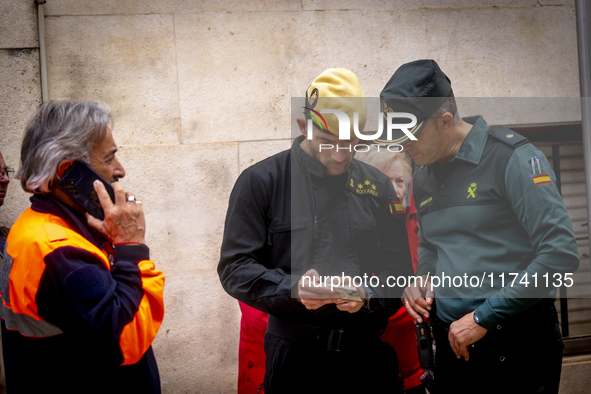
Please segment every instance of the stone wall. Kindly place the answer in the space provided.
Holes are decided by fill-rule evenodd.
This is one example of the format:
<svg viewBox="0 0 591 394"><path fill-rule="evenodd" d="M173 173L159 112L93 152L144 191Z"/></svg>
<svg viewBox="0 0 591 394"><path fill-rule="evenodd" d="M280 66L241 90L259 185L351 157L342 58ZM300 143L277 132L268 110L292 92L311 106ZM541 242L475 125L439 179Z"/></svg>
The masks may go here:
<svg viewBox="0 0 591 394"><path fill-rule="evenodd" d="M328 67L347 67L357 74L367 96L376 96L399 65L420 58L435 58L451 79L457 97L575 97L579 95L574 1L559 0L422 0L418 1L354 0L232 0L216 1L194 0L48 0L45 6L49 97L105 100L112 108L115 119L114 136L120 147L119 157L128 172L123 185L144 201L152 257L166 275L166 317L154 345L165 393L230 393L235 391L239 314L238 304L221 289L216 269L228 197L236 177L246 167L267 156L289 147L291 97L302 96L314 77ZM37 16L34 0L5 0L0 3L0 148L9 166L18 166L20 142L27 119L41 102ZM28 204L27 196L13 180L4 206L0 210L0 225L11 224ZM517 110L506 123L523 123ZM576 110L560 120L580 120Z"/></svg>

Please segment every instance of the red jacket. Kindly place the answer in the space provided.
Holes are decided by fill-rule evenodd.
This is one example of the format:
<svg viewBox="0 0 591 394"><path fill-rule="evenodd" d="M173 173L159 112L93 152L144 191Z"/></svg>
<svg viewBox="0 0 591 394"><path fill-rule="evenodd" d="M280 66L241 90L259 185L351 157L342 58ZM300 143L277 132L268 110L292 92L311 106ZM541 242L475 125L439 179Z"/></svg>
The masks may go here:
<svg viewBox="0 0 591 394"><path fill-rule="evenodd" d="M263 341L267 326L268 314L258 310L239 301L240 308L242 312L240 331L239 358L238 389L238 394L256 394L263 393L262 385L264 381L266 354L264 350Z"/></svg>
<svg viewBox="0 0 591 394"><path fill-rule="evenodd" d="M419 377L425 372L420 367L417 348L415 325L413 320L403 306L396 314L390 317L388 324L381 338L395 349L399 358L399 374L404 376L403 389L406 390L417 386L422 383ZM411 181L410 196L410 203L407 209L406 227L408 235L414 273L416 272L418 264L418 248L419 244L418 233L418 223L412 190L412 183Z"/></svg>

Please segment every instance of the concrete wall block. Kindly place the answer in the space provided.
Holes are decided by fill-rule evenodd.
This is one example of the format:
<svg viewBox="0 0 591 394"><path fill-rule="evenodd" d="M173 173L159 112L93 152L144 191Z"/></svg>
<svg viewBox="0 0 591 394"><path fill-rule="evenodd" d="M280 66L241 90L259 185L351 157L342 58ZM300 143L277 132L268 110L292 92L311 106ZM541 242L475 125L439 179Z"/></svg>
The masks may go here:
<svg viewBox="0 0 591 394"><path fill-rule="evenodd" d="M165 318L154 344L154 350L158 362L164 393L236 393L240 309L237 302L222 290L216 271L211 270L197 275L180 273L167 274L165 292L166 313Z"/></svg>
<svg viewBox="0 0 591 394"><path fill-rule="evenodd" d="M308 70L311 64L320 69L338 66L351 69L359 77L366 96L377 97L385 84L399 66L410 61L427 58L435 59L451 79L456 96L473 97L574 97L579 95L576 36L574 25L574 9L565 7L435 10L422 10L401 12L351 11L302 12L301 26L307 26L306 31L314 33L299 36L306 51L301 60L290 59ZM492 30L481 27L493 25Z"/></svg>
<svg viewBox="0 0 591 394"><path fill-rule="evenodd" d="M303 0L302 5L304 10L400 10L423 9L427 8L434 9L466 8L501 7L518 7L537 6L537 0L437 0L370 0L361 2L354 0Z"/></svg>
<svg viewBox="0 0 591 394"><path fill-rule="evenodd" d="M146 14L173 13L177 0L155 0L147 1L127 0L107 0L91 1L69 0L52 0L47 2L45 7L47 16L82 15L106 15L129 14Z"/></svg>
<svg viewBox="0 0 591 394"><path fill-rule="evenodd" d="M540 6L562 6L575 7L575 0L537 0Z"/></svg>
<svg viewBox="0 0 591 394"><path fill-rule="evenodd" d="M0 3L0 48L4 49L9 48L33 48L39 46L38 37L37 8L36 4L32 1L18 0L2 0Z"/></svg>
<svg viewBox="0 0 591 394"><path fill-rule="evenodd" d="M299 43L293 39L301 16L287 12L282 13L208 14L180 15L175 17L177 44L178 69L180 84L181 111L183 143L276 139L289 137L290 83L296 70L302 67L293 63L294 57L301 60L303 54ZM303 94L310 81L299 84L299 92Z"/></svg>
<svg viewBox="0 0 591 394"><path fill-rule="evenodd" d="M41 102L39 63L39 53L37 49L11 49L7 50L0 50L0 94L0 149L7 165L16 169L19 167L21 143L28 120L34 113ZM0 209L0 226L10 226L25 209L30 205L28 199L29 195L23 191L18 180L14 179L9 184L6 198L3 205Z"/></svg>
<svg viewBox="0 0 591 394"><path fill-rule="evenodd" d="M175 12L180 13L213 12L258 12L281 11L299 11L303 8L301 0L246 0L242 1L238 0L220 0L216 1L200 0L176 0L176 5Z"/></svg>
<svg viewBox="0 0 591 394"><path fill-rule="evenodd" d="M460 28L443 37L430 31L435 40L436 47L442 50L446 48L446 55L441 54L440 64L454 83L454 90L457 96L504 97L575 97L579 96L576 34L574 9L567 7L538 7L525 9L485 10L477 12L462 11L449 13L448 23L456 21L460 22ZM481 27L494 21L495 27L494 34ZM450 47L455 49L449 52ZM445 40L449 42L446 47Z"/></svg>
<svg viewBox="0 0 591 394"><path fill-rule="evenodd" d="M473 98L458 97L456 101L458 106L458 110L461 116L482 114L489 125L497 124L508 125L581 122L581 102L580 98L572 97L565 97L551 98L543 97L521 98L512 97L496 98L481 97Z"/></svg>
<svg viewBox="0 0 591 394"><path fill-rule="evenodd" d="M257 12L280 11L297 11L302 9L302 4L300 0L223 0L219 1L201 0L152 0L148 2L139 2L135 0L107 0L97 1L61 0L50 0L46 6L46 13L53 16L74 15L103 15L126 14L147 14L180 13L221 12Z"/></svg>
<svg viewBox="0 0 591 394"><path fill-rule="evenodd" d="M264 141L248 142L239 142L239 172L241 172L252 165L262 160L275 154L290 148L292 142L288 139L283 140Z"/></svg>
<svg viewBox="0 0 591 394"><path fill-rule="evenodd" d="M537 7L531 8L436 10L422 10L402 12L340 11L290 13L181 15L175 18L176 25L183 142L260 140L284 138L288 135L289 98L303 96L306 88L319 73L330 67L346 67L357 73L367 97L377 97L392 73L403 63L422 58L435 58L452 80L456 96L473 97L559 97L578 96L578 71L573 9L566 7ZM494 34L483 27L494 22Z"/></svg>
<svg viewBox="0 0 591 394"><path fill-rule="evenodd" d="M134 192L138 199L142 200L147 222L147 242L151 249L152 256L166 272L190 275L208 271L215 271L219 258L219 251L229 195L238 175L238 148L236 143L220 144L170 145L135 146L120 146L119 158L128 173L122 181L126 189ZM117 128L113 137L118 141Z"/></svg>
<svg viewBox="0 0 591 394"><path fill-rule="evenodd" d="M165 393L232 392L236 385L239 312L236 302L222 290L216 271L228 198L238 173L238 147L236 143L218 144L121 146L118 155L128 174L122 181L126 190L132 191L143 204L146 217L147 233L146 239L154 262L166 275L165 297L166 317L154 345ZM113 135L118 141L117 128Z"/></svg>
<svg viewBox="0 0 591 394"><path fill-rule="evenodd" d="M119 131L119 144L179 143L180 126L173 19L172 15L145 15L141 16L46 17L47 38L48 86L50 98L96 99L107 102L112 108L116 126ZM80 2L88 5L93 2Z"/></svg>
<svg viewBox="0 0 591 394"><path fill-rule="evenodd" d="M562 394L584 394L589 392L589 388L591 385L591 356L587 354L588 355L582 355L564 356L559 393Z"/></svg>

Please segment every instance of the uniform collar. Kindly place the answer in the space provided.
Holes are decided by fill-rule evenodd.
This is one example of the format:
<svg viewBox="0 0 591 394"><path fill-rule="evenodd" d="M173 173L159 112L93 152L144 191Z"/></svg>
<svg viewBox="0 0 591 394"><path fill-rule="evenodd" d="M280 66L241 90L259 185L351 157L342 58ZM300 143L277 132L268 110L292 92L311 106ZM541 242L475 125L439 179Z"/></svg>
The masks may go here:
<svg viewBox="0 0 591 394"><path fill-rule="evenodd" d="M462 160L477 165L479 164L488 139L488 130L490 126L486 123L482 117L483 116L473 116L462 118L464 121L473 125L467 136L465 138L457 153L450 161L457 160Z"/></svg>
<svg viewBox="0 0 591 394"><path fill-rule="evenodd" d="M294 140L292 147L292 152L297 160L307 171L316 176L322 178L325 176L325 172L323 164L319 161L306 153L300 146L301 142L304 140L305 136L301 135Z"/></svg>

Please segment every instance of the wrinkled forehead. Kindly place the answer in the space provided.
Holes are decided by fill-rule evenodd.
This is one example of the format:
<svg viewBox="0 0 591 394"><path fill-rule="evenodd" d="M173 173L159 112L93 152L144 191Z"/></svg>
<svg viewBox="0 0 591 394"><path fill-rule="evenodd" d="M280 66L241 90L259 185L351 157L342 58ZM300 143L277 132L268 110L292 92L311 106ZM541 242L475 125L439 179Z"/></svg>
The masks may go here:
<svg viewBox="0 0 591 394"><path fill-rule="evenodd" d="M405 179L410 178L412 170L410 166L406 166L401 160L394 160L389 163L388 169L397 177L403 176ZM399 154L403 154L401 153L396 153Z"/></svg>

